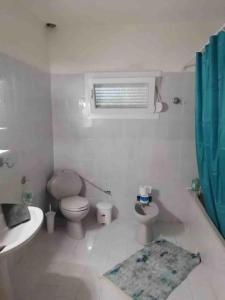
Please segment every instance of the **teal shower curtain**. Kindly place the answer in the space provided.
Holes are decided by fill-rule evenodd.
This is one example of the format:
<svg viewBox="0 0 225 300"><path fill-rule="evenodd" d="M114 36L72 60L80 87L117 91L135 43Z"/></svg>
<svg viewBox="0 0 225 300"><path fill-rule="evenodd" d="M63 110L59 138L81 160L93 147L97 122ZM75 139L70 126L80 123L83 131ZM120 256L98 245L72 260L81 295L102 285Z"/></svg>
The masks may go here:
<svg viewBox="0 0 225 300"><path fill-rule="evenodd" d="M196 92L195 107L196 147L197 161L199 174L206 210L211 219L225 238L225 32L223 31L217 35L211 37L209 43L202 53L197 53L196 58Z"/></svg>

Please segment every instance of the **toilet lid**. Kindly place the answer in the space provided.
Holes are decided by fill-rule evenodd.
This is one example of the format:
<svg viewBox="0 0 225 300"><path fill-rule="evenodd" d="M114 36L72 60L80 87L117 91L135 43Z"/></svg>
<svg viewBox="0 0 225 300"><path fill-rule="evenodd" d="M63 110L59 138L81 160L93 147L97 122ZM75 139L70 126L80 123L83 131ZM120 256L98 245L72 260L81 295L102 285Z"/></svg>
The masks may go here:
<svg viewBox="0 0 225 300"><path fill-rule="evenodd" d="M63 198L61 201L61 208L66 210L73 211L78 211L83 210L88 208L89 204L88 200L86 198L78 196L73 196L75 197L71 197Z"/></svg>
<svg viewBox="0 0 225 300"><path fill-rule="evenodd" d="M82 183L81 179L74 171L70 170L60 170L50 179L47 185L47 188L51 195L55 198L59 200L60 200L67 197L74 196L78 195L80 192L82 187Z"/></svg>

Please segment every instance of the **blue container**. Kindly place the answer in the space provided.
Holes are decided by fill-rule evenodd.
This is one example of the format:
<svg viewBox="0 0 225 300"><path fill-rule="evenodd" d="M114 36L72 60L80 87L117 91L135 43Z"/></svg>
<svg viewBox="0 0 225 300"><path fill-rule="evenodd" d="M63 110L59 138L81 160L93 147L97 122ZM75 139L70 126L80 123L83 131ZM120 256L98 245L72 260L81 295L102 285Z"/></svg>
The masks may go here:
<svg viewBox="0 0 225 300"><path fill-rule="evenodd" d="M152 202L152 196L150 195L146 196L140 196L139 200L140 198L139 202L140 200L140 203L147 205L151 202Z"/></svg>
<svg viewBox="0 0 225 300"><path fill-rule="evenodd" d="M140 203L144 204L148 204L149 202L149 196L140 196Z"/></svg>

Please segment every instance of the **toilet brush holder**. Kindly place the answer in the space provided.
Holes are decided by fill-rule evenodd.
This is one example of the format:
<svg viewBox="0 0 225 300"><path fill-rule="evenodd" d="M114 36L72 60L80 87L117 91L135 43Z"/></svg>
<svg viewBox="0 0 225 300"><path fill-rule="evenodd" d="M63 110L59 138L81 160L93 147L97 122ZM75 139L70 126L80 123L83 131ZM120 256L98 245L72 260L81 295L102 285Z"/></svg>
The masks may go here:
<svg viewBox="0 0 225 300"><path fill-rule="evenodd" d="M55 224L55 214L57 214L53 211L50 211L45 214L46 215L47 227L47 232L50 234L54 232Z"/></svg>

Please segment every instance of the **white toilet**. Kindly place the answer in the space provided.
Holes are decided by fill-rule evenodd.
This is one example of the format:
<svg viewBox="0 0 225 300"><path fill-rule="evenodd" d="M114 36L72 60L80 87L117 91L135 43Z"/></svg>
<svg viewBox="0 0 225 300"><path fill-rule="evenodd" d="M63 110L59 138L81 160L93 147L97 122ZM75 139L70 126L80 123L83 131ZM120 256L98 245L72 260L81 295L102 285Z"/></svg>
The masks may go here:
<svg viewBox="0 0 225 300"><path fill-rule="evenodd" d="M152 241L153 239L153 225L157 218L159 213L159 209L156 203L152 202L148 205L141 205L140 203L136 203L135 206L135 213L138 223L137 237L137 241L142 244L145 245Z"/></svg>
<svg viewBox="0 0 225 300"><path fill-rule="evenodd" d="M49 192L55 199L60 200L60 209L62 213L67 220L67 231L70 237L77 239L82 239L84 236L84 232L82 224L82 219L86 217L89 211L89 203L87 199L83 197L78 196L81 190L82 186L82 182L80 177L74 172L70 170L63 170L56 173L49 181L47 185L47 188Z"/></svg>

